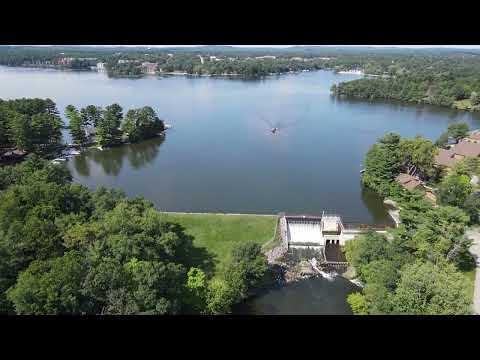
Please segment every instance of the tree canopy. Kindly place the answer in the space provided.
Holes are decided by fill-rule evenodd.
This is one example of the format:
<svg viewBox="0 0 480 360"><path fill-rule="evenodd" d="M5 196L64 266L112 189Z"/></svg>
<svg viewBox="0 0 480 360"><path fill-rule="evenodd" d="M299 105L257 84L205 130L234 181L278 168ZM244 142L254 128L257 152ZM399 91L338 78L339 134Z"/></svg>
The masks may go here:
<svg viewBox="0 0 480 360"><path fill-rule="evenodd" d="M63 122L59 116L55 104L49 99L24 99L19 99L4 101L0 99L0 148L10 147L29 152L34 152L39 154L43 154L60 143L62 136L61 130L63 126Z"/></svg>
<svg viewBox="0 0 480 360"><path fill-rule="evenodd" d="M66 167L54 164L33 155L19 165L0 168L0 312L23 314L170 314L189 313L216 314L230 312L233 305L248 296L252 288L263 285L268 270L265 256L258 245L246 243L236 248L231 255L231 261L213 275L203 269L208 252L198 252L193 243L193 239L182 226L166 221L150 202L141 198L127 199L121 191L100 188L93 192L82 186L71 183L71 176Z"/></svg>

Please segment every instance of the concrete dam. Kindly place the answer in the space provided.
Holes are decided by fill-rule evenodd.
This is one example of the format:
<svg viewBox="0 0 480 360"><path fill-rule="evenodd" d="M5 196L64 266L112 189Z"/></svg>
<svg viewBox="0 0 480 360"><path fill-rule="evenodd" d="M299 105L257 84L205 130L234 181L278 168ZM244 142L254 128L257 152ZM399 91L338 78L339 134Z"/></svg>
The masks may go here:
<svg viewBox="0 0 480 360"><path fill-rule="evenodd" d="M289 249L306 249L318 251L321 266L329 265L334 267L339 266L346 266L347 264L342 248L349 241L353 240L357 235L371 231L375 231L381 233L385 233L389 225L371 225L355 223L343 222L341 217L337 214L323 212L322 215L292 215L282 214L279 220L279 224L278 229L281 240L281 246L276 249L276 253L270 256L277 258L287 253Z"/></svg>

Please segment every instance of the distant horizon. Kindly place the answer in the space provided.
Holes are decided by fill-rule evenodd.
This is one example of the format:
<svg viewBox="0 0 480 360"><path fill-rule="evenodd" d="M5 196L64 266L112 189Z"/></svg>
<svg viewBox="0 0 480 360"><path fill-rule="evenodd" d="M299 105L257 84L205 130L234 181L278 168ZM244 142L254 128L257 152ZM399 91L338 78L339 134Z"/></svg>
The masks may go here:
<svg viewBox="0 0 480 360"><path fill-rule="evenodd" d="M190 47L213 46L228 46L242 48L270 48L274 49L289 48L299 46L307 47L312 46L339 47L365 47L388 48L422 49L433 48L462 49L480 49L480 45L204 45L200 44L196 45L127 45L123 44L115 45L67 45L10 45L13 46L43 46L47 47L62 46L73 46L96 47L148 47L165 48Z"/></svg>

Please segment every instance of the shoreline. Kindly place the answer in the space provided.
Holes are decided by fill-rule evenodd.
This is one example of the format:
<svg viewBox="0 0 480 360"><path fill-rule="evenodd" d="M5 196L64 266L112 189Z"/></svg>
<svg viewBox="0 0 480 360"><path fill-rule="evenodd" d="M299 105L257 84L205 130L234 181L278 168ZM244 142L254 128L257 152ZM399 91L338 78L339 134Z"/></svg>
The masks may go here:
<svg viewBox="0 0 480 360"><path fill-rule="evenodd" d="M319 69L306 69L294 71L274 73L271 73L259 76L250 76L236 73L228 74L190 74L186 72L161 72L153 74L146 73L144 74L128 76L129 75L119 76L113 76L108 78L117 79L137 79L150 76L155 76L160 77L165 75L180 76L203 77L243 77L249 79L259 79L267 77L279 76L291 74L296 74L305 72L326 71L333 71L332 69L324 68ZM52 65L53 66L36 66L10 65L0 64L0 66L10 68L37 69L45 69L72 72L82 72L103 73L107 74L108 72L89 69L75 69L63 68Z"/></svg>

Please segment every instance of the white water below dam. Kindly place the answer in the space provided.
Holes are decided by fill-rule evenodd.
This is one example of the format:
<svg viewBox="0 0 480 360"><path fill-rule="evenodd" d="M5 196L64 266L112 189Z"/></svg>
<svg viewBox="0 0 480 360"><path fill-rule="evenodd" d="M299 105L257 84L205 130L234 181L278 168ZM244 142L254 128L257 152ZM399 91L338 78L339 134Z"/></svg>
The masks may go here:
<svg viewBox="0 0 480 360"><path fill-rule="evenodd" d="M294 245L296 243L314 243L319 245L323 245L323 239L321 231L321 222L307 222L309 221L302 222L292 221L288 221L287 225L288 235L289 242Z"/></svg>

